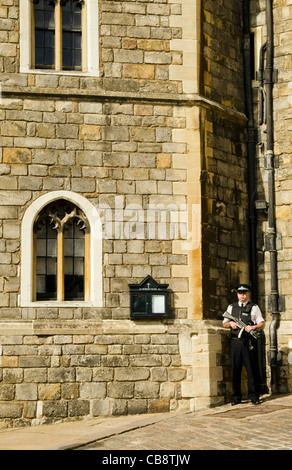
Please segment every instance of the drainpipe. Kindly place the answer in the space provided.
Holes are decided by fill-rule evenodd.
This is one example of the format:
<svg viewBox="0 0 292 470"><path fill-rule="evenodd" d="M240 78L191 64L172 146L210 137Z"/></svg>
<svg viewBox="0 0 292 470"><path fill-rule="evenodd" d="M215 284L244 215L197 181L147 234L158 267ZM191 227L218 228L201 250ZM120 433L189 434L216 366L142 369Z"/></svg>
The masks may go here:
<svg viewBox="0 0 292 470"><path fill-rule="evenodd" d="M280 310L279 301L277 263L277 253L276 242L277 238L275 212L275 190L274 177L275 161L273 131L273 84L274 80L273 59L273 0L266 0L266 15L267 31L266 54L266 63L264 75L265 90L266 96L266 130L267 140L266 144L265 167L267 177L268 191L268 231L266 239L266 245L270 253L271 292L268 300L268 309L272 316L272 320L270 326L270 356L271 378L271 390L272 394L278 393L277 368L278 365L277 360L278 353L277 340L277 329L279 325L279 314Z"/></svg>
<svg viewBox="0 0 292 470"><path fill-rule="evenodd" d="M265 97L264 84L264 66L265 54L267 45L266 41L262 46L260 50L259 65L258 76L257 76L259 84L259 123L260 127L264 122L266 125L266 118L264 110Z"/></svg>

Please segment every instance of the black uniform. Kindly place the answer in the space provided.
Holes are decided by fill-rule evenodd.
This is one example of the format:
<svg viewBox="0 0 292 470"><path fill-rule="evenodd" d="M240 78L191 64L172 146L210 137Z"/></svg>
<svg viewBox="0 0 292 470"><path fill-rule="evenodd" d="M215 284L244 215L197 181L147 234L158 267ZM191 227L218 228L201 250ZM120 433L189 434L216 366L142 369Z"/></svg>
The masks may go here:
<svg viewBox="0 0 292 470"><path fill-rule="evenodd" d="M248 396L253 401L259 399L259 379L256 345L257 340L253 338L250 334L244 331L239 339L238 336L240 329L231 329L230 332L232 380L232 385L233 389L232 400L233 403L239 403L242 397L241 392L241 381L242 365L246 367L248 382ZM236 303L232 304L232 315L242 321L247 325L253 323L251 320L251 312L252 308L255 304L249 302L244 306L240 307L237 301Z"/></svg>

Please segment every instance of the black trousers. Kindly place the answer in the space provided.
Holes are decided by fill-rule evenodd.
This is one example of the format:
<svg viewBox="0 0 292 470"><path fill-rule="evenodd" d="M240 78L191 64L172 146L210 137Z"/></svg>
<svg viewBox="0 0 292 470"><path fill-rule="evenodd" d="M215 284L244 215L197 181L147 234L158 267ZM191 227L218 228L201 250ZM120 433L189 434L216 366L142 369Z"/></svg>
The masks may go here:
<svg viewBox="0 0 292 470"><path fill-rule="evenodd" d="M242 397L241 390L241 382L242 366L244 365L246 369L248 382L248 395L251 400L259 398L258 368L257 359L256 347L255 343L252 350L250 350L249 340L237 339L232 338L231 341L231 360L232 382L233 393L232 396L232 400L236 402L240 402Z"/></svg>

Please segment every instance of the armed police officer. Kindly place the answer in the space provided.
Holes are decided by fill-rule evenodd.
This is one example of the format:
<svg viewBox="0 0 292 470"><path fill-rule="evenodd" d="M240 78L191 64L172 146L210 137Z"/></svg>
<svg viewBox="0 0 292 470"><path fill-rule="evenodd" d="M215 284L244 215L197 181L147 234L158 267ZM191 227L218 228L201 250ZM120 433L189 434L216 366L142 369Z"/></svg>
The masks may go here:
<svg viewBox="0 0 292 470"><path fill-rule="evenodd" d="M241 382L242 364L246 368L248 383L248 395L254 405L259 403L259 396L258 363L257 358L255 332L264 328L264 320L260 309L258 305L254 304L249 301L250 293L250 286L246 284L241 284L236 287L238 301L228 306L226 313L230 314L236 319L243 323L243 328L234 321L224 317L223 324L224 328L230 328L230 338L232 383L233 392L232 395L232 406L241 403L242 394L241 393Z"/></svg>

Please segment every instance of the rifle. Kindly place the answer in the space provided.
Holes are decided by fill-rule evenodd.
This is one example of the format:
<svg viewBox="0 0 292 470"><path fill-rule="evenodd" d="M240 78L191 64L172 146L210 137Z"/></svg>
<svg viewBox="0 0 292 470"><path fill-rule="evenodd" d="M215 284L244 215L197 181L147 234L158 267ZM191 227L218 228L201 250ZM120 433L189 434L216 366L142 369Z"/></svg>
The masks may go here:
<svg viewBox="0 0 292 470"><path fill-rule="evenodd" d="M238 335L238 338L240 338L247 325L242 321L243 320L238 319L227 312L226 311L223 315L223 317L233 321L239 326L241 330ZM257 338L257 333L253 330L252 330L248 333L251 334L256 340Z"/></svg>

